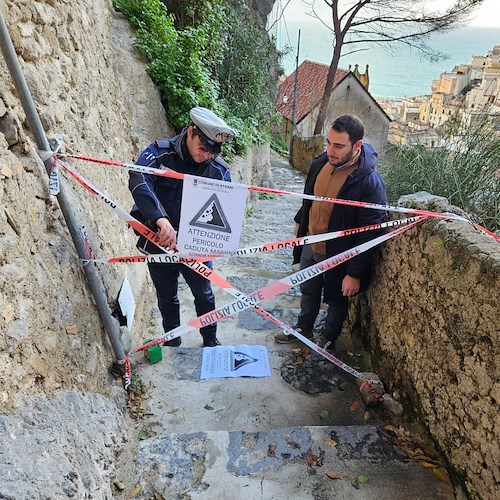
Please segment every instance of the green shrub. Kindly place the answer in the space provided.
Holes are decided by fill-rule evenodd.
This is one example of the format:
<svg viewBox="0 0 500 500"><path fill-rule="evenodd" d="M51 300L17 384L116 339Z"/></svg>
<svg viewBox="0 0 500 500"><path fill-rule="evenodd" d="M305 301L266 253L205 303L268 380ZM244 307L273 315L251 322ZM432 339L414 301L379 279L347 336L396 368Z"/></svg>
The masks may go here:
<svg viewBox="0 0 500 500"><path fill-rule="evenodd" d="M189 122L189 109L195 106L202 106L212 109L226 120L237 132L237 138L225 147L225 155L244 154L251 143L259 144L269 140L269 122L273 110L277 60L277 55L271 42L254 23L247 9L241 4L237 10L229 0L187 0L181 3L176 16L168 12L160 0L113 0L115 8L125 14L137 31L136 46L148 59L147 71L161 92L169 123L178 130Z"/></svg>
<svg viewBox="0 0 500 500"><path fill-rule="evenodd" d="M158 88L166 105L168 122L178 130L189 121L189 110L193 107L199 105L214 109L218 93L218 84L211 79L210 71L203 63L203 59L206 54L207 35L203 29L189 28L182 31L176 29L173 15L169 14L160 0L114 0L115 8L125 14L133 26L137 29L135 46L150 60L146 70Z"/></svg>
<svg viewBox="0 0 500 500"><path fill-rule="evenodd" d="M435 195L446 197L450 203L461 208L475 221L493 231L500 231L500 139L484 122L476 126L471 127L459 139L449 143L448 148L435 148L429 149L422 146L405 146L397 148L392 155L389 153L379 168L386 182L389 202L394 204L400 196L420 191L426 191Z"/></svg>

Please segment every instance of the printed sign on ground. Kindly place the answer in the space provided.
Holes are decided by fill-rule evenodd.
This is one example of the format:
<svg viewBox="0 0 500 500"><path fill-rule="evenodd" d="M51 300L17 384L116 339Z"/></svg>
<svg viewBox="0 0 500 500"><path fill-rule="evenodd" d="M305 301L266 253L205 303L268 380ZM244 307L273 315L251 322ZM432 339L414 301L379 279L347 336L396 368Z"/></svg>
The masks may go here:
<svg viewBox="0 0 500 500"><path fill-rule="evenodd" d="M201 379L220 378L251 377L270 377L271 375L267 349L263 346L257 345L238 345L236 346L221 346L210 348L204 348L202 358Z"/></svg>

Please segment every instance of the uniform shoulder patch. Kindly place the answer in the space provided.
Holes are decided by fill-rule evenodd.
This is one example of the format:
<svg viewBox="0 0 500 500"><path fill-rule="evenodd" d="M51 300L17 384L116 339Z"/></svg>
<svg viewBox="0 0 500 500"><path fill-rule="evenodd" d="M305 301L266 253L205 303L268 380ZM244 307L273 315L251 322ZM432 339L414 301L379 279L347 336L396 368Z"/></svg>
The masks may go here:
<svg viewBox="0 0 500 500"><path fill-rule="evenodd" d="M168 149L171 147L171 143L170 140L156 140L155 143L156 147L160 149Z"/></svg>

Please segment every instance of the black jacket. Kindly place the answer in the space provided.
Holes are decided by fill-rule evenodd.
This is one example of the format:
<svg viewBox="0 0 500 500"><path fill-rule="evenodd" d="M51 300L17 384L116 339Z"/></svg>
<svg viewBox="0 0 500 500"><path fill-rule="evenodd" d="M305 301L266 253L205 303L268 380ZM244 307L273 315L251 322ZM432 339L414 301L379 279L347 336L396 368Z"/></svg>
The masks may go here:
<svg viewBox="0 0 500 500"><path fill-rule="evenodd" d="M360 159L358 167L346 180L336 198L369 202L380 204L386 204L386 190L384 182L375 167L377 159L377 154L370 144L362 144ZM373 254L375 250L371 249L327 272L325 276L325 301L338 290L339 285L346 274L361 280L361 289L365 288L369 281ZM385 218L385 211L372 209L352 207L347 205L335 204L330 217L328 227L328 232L360 227L382 222ZM381 234L381 230L377 230L342 237L326 241L327 257L330 257L372 239ZM306 180L304 194L314 194L314 184L319 173L328 160L325 152L313 160ZM312 204L312 200L304 200L302 206L294 218L299 225L298 236L306 236L309 224L309 212ZM294 247L294 264L300 261L301 247Z"/></svg>
<svg viewBox="0 0 500 500"><path fill-rule="evenodd" d="M156 231L156 220L162 217L167 217L176 231L179 227L183 184L181 180L138 172L131 171L129 175L129 187L135 202L130 214ZM187 127L179 135L169 140L153 142L141 154L136 164L162 169L171 169L181 173L227 181L231 180L228 164L218 157L202 163L195 163L190 156L185 143L187 132ZM149 253L158 253L158 249L141 237L138 243L140 249Z"/></svg>

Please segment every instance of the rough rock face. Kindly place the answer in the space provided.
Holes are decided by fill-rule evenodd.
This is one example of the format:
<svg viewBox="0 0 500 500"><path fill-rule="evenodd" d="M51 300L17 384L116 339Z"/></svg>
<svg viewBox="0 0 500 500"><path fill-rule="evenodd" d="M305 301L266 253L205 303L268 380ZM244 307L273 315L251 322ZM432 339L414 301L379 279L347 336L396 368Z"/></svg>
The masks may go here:
<svg viewBox="0 0 500 500"><path fill-rule="evenodd" d="M496 498L500 471L498 403L500 399L499 331L500 245L492 239L481 235L465 222L430 221L387 243L382 250L373 285L356 303L363 333L380 359L378 371L383 381L405 400L410 402L425 423L473 498ZM425 203L412 203L414 207L443 212L456 211L442 198L433 197Z"/></svg>
<svg viewBox="0 0 500 500"><path fill-rule="evenodd" d="M275 2L274 0L229 0L231 4L238 8L240 8L246 4L254 18L260 25L263 28L265 28L268 16L272 10ZM182 0L161 0L162 2L167 8L169 12L178 13L183 13L183 4Z"/></svg>
<svg viewBox="0 0 500 500"><path fill-rule="evenodd" d="M264 27L266 26L267 18L271 11L272 11L275 0L245 0L248 6L252 12L256 20Z"/></svg>
<svg viewBox="0 0 500 500"><path fill-rule="evenodd" d="M312 159L316 156L321 155L325 150L324 146L325 138L321 135L317 135L309 138L303 138L299 136L294 137L293 146L293 167L306 175L309 171Z"/></svg>
<svg viewBox="0 0 500 500"><path fill-rule="evenodd" d="M0 412L10 409L17 394L53 393L57 390L76 388L83 390L107 390L106 370L113 358L75 251L56 199L48 194L47 174L34 155L36 147L29 138L25 116L4 62L0 55L0 264ZM152 140L169 134L158 93L144 70L145 65L132 47L133 35L126 20L115 14L109 0L5 0L0 7L48 138L57 132L63 134L66 151L132 162L140 150ZM134 253L135 236L123 223L73 180L65 179L64 186L80 224L85 226L97 257ZM74 161L73 165L126 210L132 205L125 171ZM142 272L139 268L101 266L99 270L110 305L115 301L126 272L133 283L140 282Z"/></svg>
<svg viewBox="0 0 500 500"><path fill-rule="evenodd" d="M114 471L115 453L122 448L127 439L123 413L110 401L98 394L82 394L75 392L67 392L52 400L42 398L24 399L16 415L0 416L0 434L2 438L2 452L0 456L0 497L8 499L22 499L47 498L56 499L79 498L92 498L109 499L113 498L111 480Z"/></svg>
<svg viewBox="0 0 500 500"><path fill-rule="evenodd" d="M56 198L49 195L46 171L35 156L36 147L30 137L25 115L6 66L0 56L0 231L0 362L3 368L0 377L0 412L10 410L18 393L51 395L60 390L73 389L106 391L107 386L106 370L113 358L83 272ZM5 0L0 7L48 139L56 133L63 134L65 151L98 157L133 162L143 148L153 140L172 136L156 89L145 71L145 63L133 47L134 34L125 18L114 12L111 0ZM136 237L129 228L77 183L61 174L61 181L77 218L89 237L96 258L135 254ZM142 332L150 318L141 313L146 302L155 300L154 294L141 294L146 266L99 265L97 269L109 304L112 308L126 275L138 300L133 330L142 341ZM69 162L123 209L129 210L133 201L128 189L128 173L123 169L75 161ZM269 176L269 146L250 151L249 158L236 160L233 177L237 182L256 183Z"/></svg>

